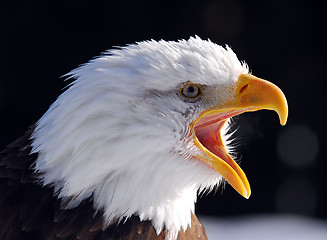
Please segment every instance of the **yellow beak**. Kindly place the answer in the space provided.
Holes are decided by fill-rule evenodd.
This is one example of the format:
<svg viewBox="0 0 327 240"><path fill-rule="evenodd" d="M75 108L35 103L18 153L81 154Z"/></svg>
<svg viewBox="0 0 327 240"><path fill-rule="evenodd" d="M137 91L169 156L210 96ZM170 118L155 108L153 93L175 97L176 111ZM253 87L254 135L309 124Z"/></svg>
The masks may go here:
<svg viewBox="0 0 327 240"><path fill-rule="evenodd" d="M264 109L272 110L276 111L279 116L281 126L285 125L288 117L288 107L286 99L283 93L278 87L271 83L249 74L241 74L239 77L235 87L235 98L223 104L217 104L212 108L202 113L199 117L192 125L194 143L203 152L196 157L220 173L239 194L246 198L249 198L251 191L249 183L244 172L229 154L227 150L220 132L222 127L230 117L246 112Z"/></svg>

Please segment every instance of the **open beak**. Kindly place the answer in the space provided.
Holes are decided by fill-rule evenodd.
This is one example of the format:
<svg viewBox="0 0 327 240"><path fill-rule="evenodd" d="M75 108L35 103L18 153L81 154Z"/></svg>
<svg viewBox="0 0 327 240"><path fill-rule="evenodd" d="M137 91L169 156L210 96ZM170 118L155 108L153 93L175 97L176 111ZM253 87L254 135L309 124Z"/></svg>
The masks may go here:
<svg viewBox="0 0 327 240"><path fill-rule="evenodd" d="M235 98L223 104L218 104L208 110L204 111L192 125L194 143L203 153L197 157L222 175L236 191L244 197L249 198L251 191L249 183L244 172L229 154L227 150L221 135L221 129L229 118L245 112L249 112L264 109L272 110L276 111L279 116L280 124L285 126L288 115L288 107L286 99L283 93L278 87L271 83L249 74L241 74L238 79L236 86Z"/></svg>

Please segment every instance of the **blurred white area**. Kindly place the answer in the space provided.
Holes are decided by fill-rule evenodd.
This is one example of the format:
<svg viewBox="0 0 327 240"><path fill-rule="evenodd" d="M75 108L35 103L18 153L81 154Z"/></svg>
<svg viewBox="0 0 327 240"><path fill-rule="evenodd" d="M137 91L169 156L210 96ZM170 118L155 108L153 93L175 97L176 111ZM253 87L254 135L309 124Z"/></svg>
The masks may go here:
<svg viewBox="0 0 327 240"><path fill-rule="evenodd" d="M252 216L232 217L220 218L201 216L199 217L200 221L205 228L209 240L285 240L327 240L327 221L320 220L293 215L256 215Z"/></svg>

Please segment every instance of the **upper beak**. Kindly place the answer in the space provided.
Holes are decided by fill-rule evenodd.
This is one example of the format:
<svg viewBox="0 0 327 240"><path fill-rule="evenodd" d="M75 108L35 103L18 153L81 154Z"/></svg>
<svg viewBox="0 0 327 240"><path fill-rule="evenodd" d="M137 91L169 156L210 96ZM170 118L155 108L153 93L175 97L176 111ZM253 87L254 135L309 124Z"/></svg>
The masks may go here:
<svg viewBox="0 0 327 240"><path fill-rule="evenodd" d="M237 94L235 101L231 104L236 107L247 108L252 108L248 111L254 111L263 109L272 110L276 111L279 116L280 124L284 126L286 123L288 116L288 106L286 98L282 91L275 85L265 80L261 79L249 74L240 74L237 84Z"/></svg>
<svg viewBox="0 0 327 240"><path fill-rule="evenodd" d="M245 112L254 111L265 109L276 111L279 116L280 124L285 126L288 115L288 107L286 99L283 93L278 87L271 83L249 74L241 74L239 77L235 87L235 98L223 104L218 104L206 111L202 113L196 121L192 125L194 142L197 147L202 150L202 154L196 157L201 160L220 173L230 184L238 192L245 198L249 198L251 191L249 183L244 172L228 153L220 132L227 119Z"/></svg>

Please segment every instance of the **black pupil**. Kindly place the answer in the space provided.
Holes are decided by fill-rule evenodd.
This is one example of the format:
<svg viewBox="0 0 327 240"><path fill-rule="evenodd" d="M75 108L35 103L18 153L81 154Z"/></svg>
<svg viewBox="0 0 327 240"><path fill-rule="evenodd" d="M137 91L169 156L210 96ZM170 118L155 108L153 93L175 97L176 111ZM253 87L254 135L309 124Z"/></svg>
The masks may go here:
<svg viewBox="0 0 327 240"><path fill-rule="evenodd" d="M189 86L188 89L189 94L190 93L194 93L195 89L193 86Z"/></svg>

